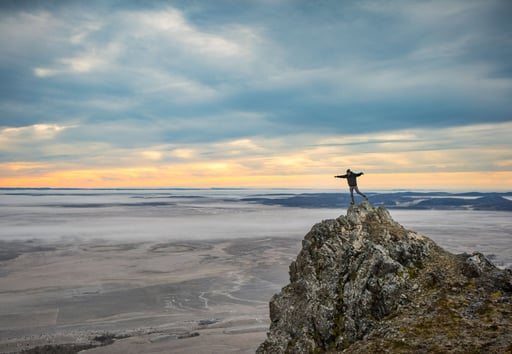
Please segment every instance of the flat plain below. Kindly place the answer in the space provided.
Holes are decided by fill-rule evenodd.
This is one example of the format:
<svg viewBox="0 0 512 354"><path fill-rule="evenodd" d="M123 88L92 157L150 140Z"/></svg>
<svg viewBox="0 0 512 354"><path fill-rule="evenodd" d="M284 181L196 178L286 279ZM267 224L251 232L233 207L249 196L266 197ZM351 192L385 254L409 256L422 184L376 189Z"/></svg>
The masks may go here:
<svg viewBox="0 0 512 354"><path fill-rule="evenodd" d="M2 242L2 254L0 284L0 352L9 353L44 345L104 343L107 337L111 344L86 350L87 353L230 353L252 353L264 339L269 325L268 314L268 300L288 281L287 266L295 257L300 247L300 238L259 238L209 241L189 241L118 243L108 240L67 244L36 241L22 241Z"/></svg>

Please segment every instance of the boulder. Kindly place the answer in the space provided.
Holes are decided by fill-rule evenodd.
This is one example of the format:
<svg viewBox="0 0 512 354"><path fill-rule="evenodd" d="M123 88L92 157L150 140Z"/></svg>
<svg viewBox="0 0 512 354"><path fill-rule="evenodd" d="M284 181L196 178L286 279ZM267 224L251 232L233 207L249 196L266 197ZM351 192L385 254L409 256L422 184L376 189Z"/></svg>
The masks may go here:
<svg viewBox="0 0 512 354"><path fill-rule="evenodd" d="M314 225L302 242L302 248L289 270L290 283L271 299L269 307L271 324L266 341L259 346L257 353L314 353L337 352L358 353L381 352L459 352L484 350L499 353L512 350L512 271L498 269L481 254L455 255L444 250L428 237L406 229L394 220L385 207L373 208L367 201L349 208L346 215L333 220L326 220Z"/></svg>

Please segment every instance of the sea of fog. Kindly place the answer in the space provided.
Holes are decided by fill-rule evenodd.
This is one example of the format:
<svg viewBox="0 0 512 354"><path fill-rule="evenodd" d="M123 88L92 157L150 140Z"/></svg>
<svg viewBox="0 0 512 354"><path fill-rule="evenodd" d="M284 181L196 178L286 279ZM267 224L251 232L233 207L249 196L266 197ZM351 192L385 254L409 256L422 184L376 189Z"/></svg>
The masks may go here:
<svg viewBox="0 0 512 354"><path fill-rule="evenodd" d="M306 190L199 189L117 190L52 190L0 189L0 241L18 241L39 240L51 242L87 242L96 240L127 241L188 240L274 237L293 237L300 240L314 224L322 220L335 218L346 213L346 205L336 209L315 209L268 206L245 202L241 199L249 196L262 195L267 196L311 192ZM512 263L512 217L511 212L422 210L391 210L392 217L406 228L419 232L433 239L444 248L454 253L480 251L500 267L510 267Z"/></svg>

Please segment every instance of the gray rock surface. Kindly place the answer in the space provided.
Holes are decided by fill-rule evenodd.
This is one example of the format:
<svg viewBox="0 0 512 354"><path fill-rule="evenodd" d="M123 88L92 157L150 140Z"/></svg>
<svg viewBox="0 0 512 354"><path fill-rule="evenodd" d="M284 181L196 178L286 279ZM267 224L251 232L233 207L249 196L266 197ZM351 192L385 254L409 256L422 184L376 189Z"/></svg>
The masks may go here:
<svg viewBox="0 0 512 354"><path fill-rule="evenodd" d="M480 254L466 255L454 255L445 251L427 237L406 229L393 220L386 208L373 208L367 201L348 209L346 216L316 224L304 238L301 251L290 267L290 283L270 299L270 328L266 341L259 346L257 353L308 353L341 352L354 353L387 352L419 353L470 352L503 353L512 351L512 271L498 269Z"/></svg>

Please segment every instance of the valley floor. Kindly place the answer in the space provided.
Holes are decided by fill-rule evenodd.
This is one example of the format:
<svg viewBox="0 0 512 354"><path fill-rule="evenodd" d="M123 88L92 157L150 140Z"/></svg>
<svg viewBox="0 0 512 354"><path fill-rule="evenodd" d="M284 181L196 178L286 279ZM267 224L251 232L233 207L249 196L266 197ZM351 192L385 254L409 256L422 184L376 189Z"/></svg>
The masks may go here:
<svg viewBox="0 0 512 354"><path fill-rule="evenodd" d="M121 243L98 240L86 243L53 244L36 241L4 242L0 270L0 353L10 353L48 345L89 345L88 353L192 353L252 353L265 338L268 327L268 304L270 297L288 282L288 265L295 257L300 247L300 240L291 238L261 238L257 239L234 239L222 241L201 241Z"/></svg>

